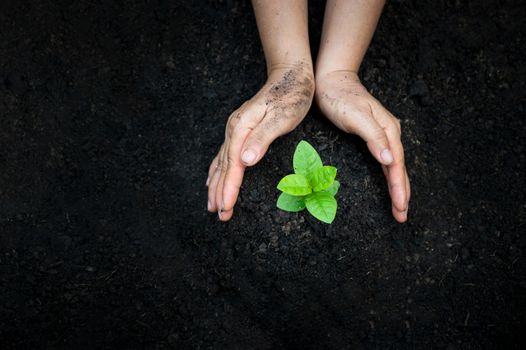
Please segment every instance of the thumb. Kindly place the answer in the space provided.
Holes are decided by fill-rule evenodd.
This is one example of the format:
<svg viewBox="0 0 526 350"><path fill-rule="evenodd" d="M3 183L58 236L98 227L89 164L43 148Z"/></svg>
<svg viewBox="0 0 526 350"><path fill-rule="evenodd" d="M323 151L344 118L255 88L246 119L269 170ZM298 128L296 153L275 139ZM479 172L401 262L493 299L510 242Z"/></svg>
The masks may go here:
<svg viewBox="0 0 526 350"><path fill-rule="evenodd" d="M241 155L241 159L244 164L248 166L254 165L261 160L261 159L267 151L269 146L275 139L284 134L284 131L280 125L276 118L263 119L263 121L254 128L248 136L244 144Z"/></svg>
<svg viewBox="0 0 526 350"><path fill-rule="evenodd" d="M387 136L384 129L374 118L370 117L368 118L361 118L361 123L353 128L359 136L366 141L368 148L371 153L382 165L390 165L394 160L393 154L390 148Z"/></svg>

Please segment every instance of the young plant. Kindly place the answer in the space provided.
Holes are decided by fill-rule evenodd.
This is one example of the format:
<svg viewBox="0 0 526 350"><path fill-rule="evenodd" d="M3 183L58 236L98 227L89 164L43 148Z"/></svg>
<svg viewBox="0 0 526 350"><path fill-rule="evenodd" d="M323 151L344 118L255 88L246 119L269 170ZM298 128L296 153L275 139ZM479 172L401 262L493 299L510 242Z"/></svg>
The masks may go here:
<svg viewBox="0 0 526 350"><path fill-rule="evenodd" d="M330 224L334 220L337 209L337 203L335 196L340 186L339 182L335 180L337 169L332 166L324 166L319 155L313 147L307 141L300 141L296 148L293 158L293 163L294 173L283 177L277 185L277 189L283 192L279 197L277 201L277 207L285 211L292 212L299 212L306 208L314 217L323 222Z"/></svg>

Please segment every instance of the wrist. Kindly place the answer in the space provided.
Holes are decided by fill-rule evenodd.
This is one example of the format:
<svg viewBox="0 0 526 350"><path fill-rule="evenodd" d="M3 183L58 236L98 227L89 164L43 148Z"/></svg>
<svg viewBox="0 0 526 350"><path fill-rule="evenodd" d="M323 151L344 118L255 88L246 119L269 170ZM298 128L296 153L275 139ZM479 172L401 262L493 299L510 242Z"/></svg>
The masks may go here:
<svg viewBox="0 0 526 350"><path fill-rule="evenodd" d="M307 78L314 81L314 72L312 62L309 60L299 60L294 62L286 62L272 63L268 64L267 69L267 80L280 79L285 72L290 71L297 75Z"/></svg>
<svg viewBox="0 0 526 350"><path fill-rule="evenodd" d="M358 69L347 69L325 70L319 70L317 69L315 74L315 78L316 82L321 82L324 80L337 76L344 76L346 81L351 81L360 82L360 80L358 74Z"/></svg>

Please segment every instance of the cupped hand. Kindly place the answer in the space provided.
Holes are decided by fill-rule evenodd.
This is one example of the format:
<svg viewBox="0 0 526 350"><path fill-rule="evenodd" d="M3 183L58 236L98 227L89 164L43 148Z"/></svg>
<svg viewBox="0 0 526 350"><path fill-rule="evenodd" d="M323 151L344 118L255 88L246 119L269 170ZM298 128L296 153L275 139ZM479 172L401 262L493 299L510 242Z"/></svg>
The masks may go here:
<svg viewBox="0 0 526 350"><path fill-rule="evenodd" d="M395 117L376 99L371 95L361 83L356 73L351 71L335 71L316 78L316 100L323 113L338 127L344 131L356 134L366 141L368 148L372 154L381 164L387 181L392 204L392 212L395 219L399 222L405 222L407 219L408 205L411 193L409 180L404 160L404 152L401 140L401 128L399 120Z"/></svg>
<svg viewBox="0 0 526 350"><path fill-rule="evenodd" d="M303 120L311 105L314 93L314 81L312 69L302 64L290 66L282 66L271 70L266 83L257 94L230 115L227 122L224 141L218 153L210 165L206 183L208 187L208 211L213 212L218 212L219 220L228 221L233 215L233 209L238 197L246 166L254 165L260 161L267 151L271 143L278 137L291 131Z"/></svg>

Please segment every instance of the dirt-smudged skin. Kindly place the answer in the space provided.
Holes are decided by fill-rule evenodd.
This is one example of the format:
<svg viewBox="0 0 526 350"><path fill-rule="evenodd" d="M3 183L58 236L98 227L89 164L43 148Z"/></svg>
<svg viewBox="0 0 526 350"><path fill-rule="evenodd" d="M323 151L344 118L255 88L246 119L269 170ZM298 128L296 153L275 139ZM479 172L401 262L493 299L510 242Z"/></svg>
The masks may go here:
<svg viewBox="0 0 526 350"><path fill-rule="evenodd" d="M285 71L281 79L270 86L266 94L265 103L267 106L267 113L275 114L275 118L296 118L300 115L304 115L311 106L314 92L314 79L306 73L304 63L300 62L296 66ZM298 123L303 119L301 118Z"/></svg>
<svg viewBox="0 0 526 350"><path fill-rule="evenodd" d="M298 69L290 69L284 73L282 78L279 82L275 83L270 87L266 101L267 105L278 100L281 100L289 94L293 89L296 85L297 81Z"/></svg>

